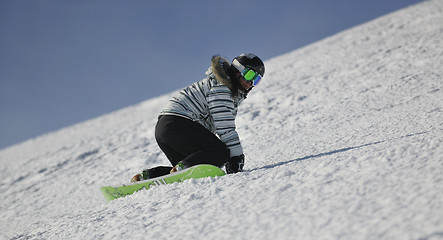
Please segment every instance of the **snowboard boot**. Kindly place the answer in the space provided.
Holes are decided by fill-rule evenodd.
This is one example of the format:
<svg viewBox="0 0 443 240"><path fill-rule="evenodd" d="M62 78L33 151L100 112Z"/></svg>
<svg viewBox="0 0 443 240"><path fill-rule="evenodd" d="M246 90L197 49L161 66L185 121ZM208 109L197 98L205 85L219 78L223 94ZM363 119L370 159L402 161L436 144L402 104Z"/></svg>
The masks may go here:
<svg viewBox="0 0 443 240"><path fill-rule="evenodd" d="M135 175L131 180L131 182L136 182L154 178L166 175L170 173L172 168L173 167L165 166L159 166L152 168L143 170L142 173Z"/></svg>
<svg viewBox="0 0 443 240"><path fill-rule="evenodd" d="M181 162L178 163L178 164L171 169L170 173L172 173L180 171L184 169L188 168L186 165Z"/></svg>
<svg viewBox="0 0 443 240"><path fill-rule="evenodd" d="M143 172L134 176L133 178L132 176L131 182L136 182L149 179L150 178L149 175L149 169L145 169L147 170L143 170Z"/></svg>

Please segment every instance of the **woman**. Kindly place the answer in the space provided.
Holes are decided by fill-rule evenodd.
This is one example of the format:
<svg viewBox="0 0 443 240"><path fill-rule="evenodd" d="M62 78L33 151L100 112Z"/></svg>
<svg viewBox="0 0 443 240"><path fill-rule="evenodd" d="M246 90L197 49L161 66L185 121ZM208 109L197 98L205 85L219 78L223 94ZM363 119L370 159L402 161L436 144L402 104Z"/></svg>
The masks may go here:
<svg viewBox="0 0 443 240"><path fill-rule="evenodd" d="M235 124L238 106L246 97L249 92L263 77L265 70L263 61L253 53L236 56L231 63L219 56L212 57L211 66L206 73L206 78L184 89L176 96L172 98L160 114L155 131L155 136L158 144L171 163L171 167L162 166L144 170L132 178L132 182L153 178L181 170L199 164L210 164L220 167L226 166L226 173L236 173L242 171L244 164L244 155Z"/></svg>

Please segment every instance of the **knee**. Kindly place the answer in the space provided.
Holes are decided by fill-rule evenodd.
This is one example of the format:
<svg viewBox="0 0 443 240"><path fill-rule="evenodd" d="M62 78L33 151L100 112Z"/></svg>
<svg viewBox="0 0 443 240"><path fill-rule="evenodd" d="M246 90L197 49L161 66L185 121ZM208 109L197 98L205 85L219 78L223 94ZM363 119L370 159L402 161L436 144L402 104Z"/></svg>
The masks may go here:
<svg viewBox="0 0 443 240"><path fill-rule="evenodd" d="M214 155L216 163L217 166L221 167L229 160L230 156L230 150L226 147L222 148L220 148Z"/></svg>

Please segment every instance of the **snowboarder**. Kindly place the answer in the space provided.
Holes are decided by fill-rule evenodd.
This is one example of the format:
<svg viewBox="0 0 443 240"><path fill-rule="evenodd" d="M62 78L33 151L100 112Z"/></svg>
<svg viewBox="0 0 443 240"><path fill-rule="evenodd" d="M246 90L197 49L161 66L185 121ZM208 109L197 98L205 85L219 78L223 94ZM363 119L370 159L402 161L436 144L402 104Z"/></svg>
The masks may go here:
<svg viewBox="0 0 443 240"><path fill-rule="evenodd" d="M199 164L209 164L221 167L225 166L227 173L236 173L242 171L244 164L244 155L235 124L237 108L251 90L260 80L264 76L265 69L263 61L253 53L239 55L233 59L231 63L221 56L212 56L211 65L206 72L206 78L184 89L176 96L172 98L160 114L155 130L156 141L171 163L172 167L161 166L145 170L141 173L134 176L130 181L133 182L161 176Z"/></svg>

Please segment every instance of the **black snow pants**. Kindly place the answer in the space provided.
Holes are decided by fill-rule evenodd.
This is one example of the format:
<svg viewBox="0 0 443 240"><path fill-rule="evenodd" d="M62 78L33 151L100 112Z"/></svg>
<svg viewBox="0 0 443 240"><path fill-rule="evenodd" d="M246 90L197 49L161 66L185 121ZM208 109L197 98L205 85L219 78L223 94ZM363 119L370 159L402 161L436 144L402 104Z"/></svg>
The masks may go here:
<svg viewBox="0 0 443 240"><path fill-rule="evenodd" d="M176 116L164 115L159 117L155 130L156 141L171 163L174 166L181 162L188 167L200 164L209 164L221 167L229 160L230 152L225 143L224 143L214 134L198 123L188 119ZM151 178L168 174L172 167L159 167L150 169L149 174Z"/></svg>

